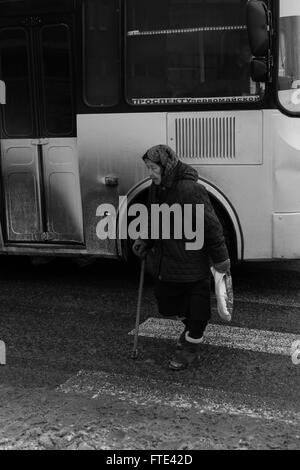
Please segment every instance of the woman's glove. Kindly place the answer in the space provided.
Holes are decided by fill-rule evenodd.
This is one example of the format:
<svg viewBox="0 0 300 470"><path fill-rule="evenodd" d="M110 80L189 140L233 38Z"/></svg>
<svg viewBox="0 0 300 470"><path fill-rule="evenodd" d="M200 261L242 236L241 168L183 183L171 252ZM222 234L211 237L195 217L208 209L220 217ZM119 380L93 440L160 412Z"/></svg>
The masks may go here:
<svg viewBox="0 0 300 470"><path fill-rule="evenodd" d="M214 266L215 270L219 272L220 273L229 273L230 271L231 265L229 257L226 261L225 259L224 261L219 263L215 263Z"/></svg>
<svg viewBox="0 0 300 470"><path fill-rule="evenodd" d="M143 259L146 257L148 249L147 247L147 243L144 241L140 239L137 239L134 243L132 247L134 254L140 258Z"/></svg>

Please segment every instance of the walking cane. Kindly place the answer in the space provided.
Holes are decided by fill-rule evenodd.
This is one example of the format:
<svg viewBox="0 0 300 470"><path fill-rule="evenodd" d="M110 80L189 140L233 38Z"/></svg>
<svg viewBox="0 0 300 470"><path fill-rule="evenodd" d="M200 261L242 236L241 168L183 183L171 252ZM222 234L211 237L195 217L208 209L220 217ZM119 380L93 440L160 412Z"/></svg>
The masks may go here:
<svg viewBox="0 0 300 470"><path fill-rule="evenodd" d="M144 278L145 264L146 260L144 257L141 262L140 278L139 285L138 298L136 316L136 320L134 338L134 342L133 346L132 355L131 354L132 359L137 359L138 355L137 344L138 346L138 338L140 319L140 315L141 305L143 286L144 282Z"/></svg>

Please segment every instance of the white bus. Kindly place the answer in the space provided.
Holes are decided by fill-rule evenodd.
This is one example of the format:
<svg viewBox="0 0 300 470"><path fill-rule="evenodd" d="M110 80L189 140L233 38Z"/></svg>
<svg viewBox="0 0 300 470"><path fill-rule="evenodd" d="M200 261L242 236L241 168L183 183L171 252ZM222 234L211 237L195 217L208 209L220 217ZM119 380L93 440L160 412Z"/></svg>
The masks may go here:
<svg viewBox="0 0 300 470"><path fill-rule="evenodd" d="M97 225L100 219L97 209L103 202L118 206L120 196L127 196L129 204L146 200L150 184L141 157L150 146L163 143L172 147L183 162L190 163L198 172L200 181L207 189L225 230L232 257L238 260L300 259L300 2L296 0L249 1L235 0L0 0L1 188L0 250L1 254L126 257L129 253L129 242L118 237L102 240L97 237Z"/></svg>

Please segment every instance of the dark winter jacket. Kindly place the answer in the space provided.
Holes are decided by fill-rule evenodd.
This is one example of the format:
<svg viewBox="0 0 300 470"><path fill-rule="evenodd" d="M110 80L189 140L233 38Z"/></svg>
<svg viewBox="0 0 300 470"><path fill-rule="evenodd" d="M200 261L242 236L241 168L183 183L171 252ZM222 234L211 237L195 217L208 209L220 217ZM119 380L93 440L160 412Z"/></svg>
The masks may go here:
<svg viewBox="0 0 300 470"><path fill-rule="evenodd" d="M202 249L189 251L186 248L186 243L191 241L184 238L178 239L173 238L167 239L151 240L147 241L148 247L152 247L152 251L154 259L154 264L156 276L163 281L186 282L190 282L199 280L209 276L209 256L213 263L219 263L229 258L221 225L216 215L211 203L207 192L204 186L198 183L198 173L190 166L179 161L172 173L164 183L164 186L152 184L149 195L149 213L152 204L166 204L170 206L177 203L181 205L183 214L183 204L193 204L193 219L196 215L195 204L204 204L204 245Z"/></svg>

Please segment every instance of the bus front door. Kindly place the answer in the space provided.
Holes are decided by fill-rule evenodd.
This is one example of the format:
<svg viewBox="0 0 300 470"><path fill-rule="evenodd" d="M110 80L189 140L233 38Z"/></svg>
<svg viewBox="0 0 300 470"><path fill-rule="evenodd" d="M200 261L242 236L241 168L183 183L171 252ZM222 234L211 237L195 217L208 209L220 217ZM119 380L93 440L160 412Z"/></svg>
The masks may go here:
<svg viewBox="0 0 300 470"><path fill-rule="evenodd" d="M6 104L1 107L1 172L4 214L3 220L7 242L66 243L84 243L83 230L82 211L76 140L76 119L74 102L72 17L68 15L46 15L48 16L9 17L0 19L0 77L6 84Z"/></svg>

